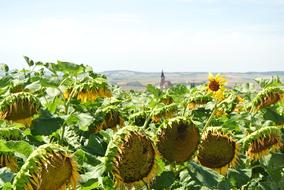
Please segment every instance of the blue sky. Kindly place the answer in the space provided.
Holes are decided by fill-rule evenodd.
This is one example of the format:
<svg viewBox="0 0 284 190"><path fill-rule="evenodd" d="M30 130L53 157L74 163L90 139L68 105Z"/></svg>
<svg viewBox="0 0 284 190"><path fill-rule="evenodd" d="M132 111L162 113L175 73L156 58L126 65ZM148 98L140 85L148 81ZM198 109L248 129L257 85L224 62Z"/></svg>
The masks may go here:
<svg viewBox="0 0 284 190"><path fill-rule="evenodd" d="M10 0L8 1L0 1L0 63L5 63L14 68L22 68L25 63L22 56L26 55L35 60L46 62L53 62L60 60L91 65L95 71L116 70L126 69L140 71L159 71L163 68L166 72L177 71L234 72L284 70L284 0L139 0L36 0Z"/></svg>

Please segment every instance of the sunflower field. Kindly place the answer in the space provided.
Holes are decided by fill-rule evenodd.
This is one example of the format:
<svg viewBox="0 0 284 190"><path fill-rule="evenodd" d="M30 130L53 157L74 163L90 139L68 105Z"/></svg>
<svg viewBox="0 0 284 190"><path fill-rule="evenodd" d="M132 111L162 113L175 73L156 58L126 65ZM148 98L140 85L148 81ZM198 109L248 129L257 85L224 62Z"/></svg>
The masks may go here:
<svg viewBox="0 0 284 190"><path fill-rule="evenodd" d="M28 57L24 57L28 65L24 70L11 70L3 63L0 68L0 189L9 190L53 190L78 189L82 190L105 189L140 189L144 190L155 189L159 190L168 189L186 190L213 189L258 189L279 190L284 188L284 86L279 77L273 77L269 79L256 79L254 83L241 84L229 89L226 85L228 81L222 76L209 74L207 83L190 88L180 84L163 91L150 84L144 92L126 91L117 86L110 84L105 76L94 72L90 66L58 61L54 63L35 62Z"/></svg>

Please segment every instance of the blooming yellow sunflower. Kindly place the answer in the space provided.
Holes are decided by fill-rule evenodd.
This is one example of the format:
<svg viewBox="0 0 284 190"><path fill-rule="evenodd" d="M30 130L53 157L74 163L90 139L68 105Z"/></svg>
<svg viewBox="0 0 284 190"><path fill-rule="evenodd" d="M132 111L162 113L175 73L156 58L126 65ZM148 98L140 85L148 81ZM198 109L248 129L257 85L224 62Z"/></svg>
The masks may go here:
<svg viewBox="0 0 284 190"><path fill-rule="evenodd" d="M207 85L207 89L209 93L212 93L213 97L220 101L224 99L224 92L225 88L224 86L226 82L225 78L221 76L218 74L215 76L213 76L210 72L208 78L209 81Z"/></svg>

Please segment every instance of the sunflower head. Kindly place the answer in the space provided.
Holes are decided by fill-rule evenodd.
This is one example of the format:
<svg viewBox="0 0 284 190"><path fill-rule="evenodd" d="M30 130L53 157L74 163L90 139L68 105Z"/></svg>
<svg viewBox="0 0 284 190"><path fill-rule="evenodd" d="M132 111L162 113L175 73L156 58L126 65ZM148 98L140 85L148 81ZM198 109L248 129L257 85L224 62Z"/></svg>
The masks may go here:
<svg viewBox="0 0 284 190"><path fill-rule="evenodd" d="M12 170L10 171L17 172L18 170L18 165L17 158L13 152L7 151L0 151L0 168L5 167L9 168Z"/></svg>
<svg viewBox="0 0 284 190"><path fill-rule="evenodd" d="M203 105L211 101L212 99L213 98L209 95L192 95L194 96L190 97L188 103L187 108L192 110L193 109L197 108L199 105Z"/></svg>
<svg viewBox="0 0 284 190"><path fill-rule="evenodd" d="M201 165L212 169L218 172L223 175L227 173L228 168L231 168L236 166L238 160L239 150L240 148L238 143L231 137L226 134L228 132L225 132L222 128L218 127L210 127L203 133L202 137L202 141L200 145L197 158Z"/></svg>
<svg viewBox="0 0 284 190"><path fill-rule="evenodd" d="M101 130L110 129L116 130L116 128L117 126L122 127L124 126L124 120L121 115L121 114L118 110L117 106L111 105L110 105L100 109L98 109L96 113L96 116L97 120L95 126L96 127L92 127L89 129L93 132L97 132Z"/></svg>
<svg viewBox="0 0 284 190"><path fill-rule="evenodd" d="M27 126L31 125L33 115L37 114L41 106L40 102L39 101L36 97L29 93L25 92L20 92L18 93L12 94L2 100L0 107L0 119L5 119L9 121L21 123Z"/></svg>
<svg viewBox="0 0 284 190"><path fill-rule="evenodd" d="M21 140L25 137L24 136L21 130L15 127L0 127L0 139L9 140Z"/></svg>
<svg viewBox="0 0 284 190"><path fill-rule="evenodd" d="M214 76L210 73L209 72L207 88L208 92L212 94L214 98L215 98L219 101L223 99L224 97L224 90L225 90L224 86L226 82L225 78L221 76L218 74L215 76Z"/></svg>
<svg viewBox="0 0 284 190"><path fill-rule="evenodd" d="M77 170L77 164L73 159L69 152L59 145L55 144L46 144L37 148L29 157L19 171L14 179L13 184L13 189L18 190L23 190L21 189L30 190L36 189L53 190L70 189L70 186L75 190L79 177Z"/></svg>
<svg viewBox="0 0 284 190"><path fill-rule="evenodd" d="M143 126L147 118L147 112L145 111L142 111L134 113L129 116L129 123L133 124L137 126Z"/></svg>
<svg viewBox="0 0 284 190"><path fill-rule="evenodd" d="M163 158L171 162L181 163L189 160L196 150L198 146L200 138L199 131L197 127L189 120L183 117L178 117L171 119L163 124L159 130L157 134L157 146L159 151Z"/></svg>
<svg viewBox="0 0 284 190"><path fill-rule="evenodd" d="M278 87L269 87L265 89L264 89L258 93L256 97L255 98L252 103L252 107L251 111L253 112L257 112L259 110L263 108L271 105L276 103L281 100L283 100L283 98L284 90Z"/></svg>
<svg viewBox="0 0 284 190"><path fill-rule="evenodd" d="M155 109L151 118L152 121L156 123L160 122L161 120L168 119L174 117L174 116L176 113L177 109L177 105L175 104L169 104L171 105L162 106L164 107L155 108Z"/></svg>
<svg viewBox="0 0 284 190"><path fill-rule="evenodd" d="M25 86L24 83L20 83L15 85L14 84L11 86L10 91L12 93L25 92L23 91L27 92L30 90L26 89L25 90Z"/></svg>
<svg viewBox="0 0 284 190"><path fill-rule="evenodd" d="M113 137L111 141L108 146L105 157L105 165L108 172L112 173L115 181L116 188L120 189L124 189L126 188L130 189L134 187L139 187L150 184L155 176L157 172L157 153L152 141L150 139L142 130L142 129L135 126L126 126L118 131Z"/></svg>
<svg viewBox="0 0 284 190"><path fill-rule="evenodd" d="M161 97L160 102L166 104L164 105L169 105L174 102L174 98L173 100L172 96L170 96L170 95L166 93L165 95Z"/></svg>
<svg viewBox="0 0 284 190"><path fill-rule="evenodd" d="M254 160L258 160L264 156L268 154L269 154L270 150L275 151L280 149L282 145L281 138L281 131L278 127L274 126L267 126L269 127L264 127L255 131L247 136L244 140L244 148L249 159Z"/></svg>
<svg viewBox="0 0 284 190"><path fill-rule="evenodd" d="M74 91L74 95L79 101L83 102L94 101L98 98L100 97L102 98L107 97L111 97L112 95L107 82L105 78L99 78L101 77L97 78L96 78L90 81L83 82L75 87Z"/></svg>

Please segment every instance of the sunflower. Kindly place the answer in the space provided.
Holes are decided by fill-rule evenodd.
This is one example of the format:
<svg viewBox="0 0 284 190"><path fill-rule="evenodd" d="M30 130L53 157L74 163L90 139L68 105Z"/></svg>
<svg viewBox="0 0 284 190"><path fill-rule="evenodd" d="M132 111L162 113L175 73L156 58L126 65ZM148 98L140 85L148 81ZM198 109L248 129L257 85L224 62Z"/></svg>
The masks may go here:
<svg viewBox="0 0 284 190"><path fill-rule="evenodd" d="M72 91L72 88L69 88L65 90L63 94L63 97L66 101L68 99Z"/></svg>
<svg viewBox="0 0 284 190"><path fill-rule="evenodd" d="M175 104L169 104L171 105L162 106L164 107L155 108L154 112L153 113L151 119L153 122L157 123L164 119L168 119L174 117L175 114L177 110L177 105Z"/></svg>
<svg viewBox="0 0 284 190"><path fill-rule="evenodd" d="M196 108L201 105L203 105L211 101L212 100L211 96L207 95L192 95L194 96L190 97L188 103L187 108L191 110Z"/></svg>
<svg viewBox="0 0 284 190"><path fill-rule="evenodd" d="M233 111L239 113L243 110L244 104L244 99L239 95L237 95L236 102L235 106L233 107Z"/></svg>
<svg viewBox="0 0 284 190"><path fill-rule="evenodd" d="M202 141L199 148L197 158L201 165L212 169L223 175L226 175L228 168L232 168L236 166L238 161L240 145L231 137L229 137L223 129L219 127L210 127L203 133L202 137Z"/></svg>
<svg viewBox="0 0 284 190"><path fill-rule="evenodd" d="M280 149L282 145L281 138L281 131L278 127L272 126L267 126L269 127L264 127L255 131L249 135L244 139L244 147L246 151L246 155L252 160L258 160L264 156L268 154L269 154L270 150L275 151Z"/></svg>
<svg viewBox="0 0 284 190"><path fill-rule="evenodd" d="M19 171L14 179L13 184L13 189L18 190L32 190L36 189L41 190L61 190L70 189L70 185L74 190L76 189L76 184L79 178L79 175L77 171L77 165L68 151L59 145L55 144L46 144L37 148L29 157Z"/></svg>
<svg viewBox="0 0 284 190"><path fill-rule="evenodd" d="M157 144L158 150L162 156L162 157L171 162L181 163L189 160L196 150L198 146L200 138L199 131L197 127L189 120L183 117L178 117L169 120L169 121L164 123L159 130L157 136Z"/></svg>
<svg viewBox="0 0 284 190"><path fill-rule="evenodd" d="M74 90L74 95L79 101L83 102L94 101L99 97L111 97L112 95L110 90L106 81L106 79L102 78L95 78L97 79L92 79L94 80L84 82L76 86Z"/></svg>
<svg viewBox="0 0 284 190"><path fill-rule="evenodd" d="M147 112L143 110L144 111L141 111L134 113L129 116L128 121L131 124L133 124L137 126L143 126L147 118Z"/></svg>
<svg viewBox="0 0 284 190"><path fill-rule="evenodd" d="M130 189L134 187L139 187L150 184L156 175L158 166L157 163L157 153L152 141L150 139L142 130L142 129L135 126L126 126L118 131L113 137L111 141L108 146L105 157L105 165L108 172L112 173L115 181L116 188L121 189Z"/></svg>
<svg viewBox="0 0 284 190"><path fill-rule="evenodd" d="M167 93L160 98L160 102L166 104L164 105L169 105L174 102L174 99Z"/></svg>
<svg viewBox="0 0 284 190"><path fill-rule="evenodd" d="M254 100L253 99L252 106L252 112L256 112L261 109L265 107L269 106L278 102L279 101L283 100L283 98L284 90L278 87L269 87L265 89L264 89L258 93Z"/></svg>
<svg viewBox="0 0 284 190"><path fill-rule="evenodd" d="M0 127L0 139L9 140L21 140L25 137L24 136L21 130L15 127L10 127L11 126L7 127Z"/></svg>
<svg viewBox="0 0 284 190"><path fill-rule="evenodd" d="M207 85L207 89L209 93L212 93L213 97L220 101L224 99L224 90L225 90L224 86L226 82L225 78L221 76L218 74L215 76L213 76L210 72L208 78L209 81Z"/></svg>
<svg viewBox="0 0 284 190"><path fill-rule="evenodd" d="M33 115L37 114L41 105L39 101L36 97L31 94L27 92L20 92L18 93L12 94L2 100L0 107L0 119L5 119L9 121L20 123L25 124L23 125L30 126L31 124Z"/></svg>
<svg viewBox="0 0 284 190"><path fill-rule="evenodd" d="M10 171L17 172L18 170L18 166L17 159L14 153L13 152L5 151L0 151L0 168L5 167L9 168L12 170Z"/></svg>
<svg viewBox="0 0 284 190"><path fill-rule="evenodd" d="M90 131L95 132L97 132L101 130L110 129L116 130L116 128L117 126L122 127L124 126L124 120L121 115L122 114L118 111L118 107L113 105L109 105L103 108L99 108L96 113L95 117L97 118L96 122L95 127L90 126Z"/></svg>

